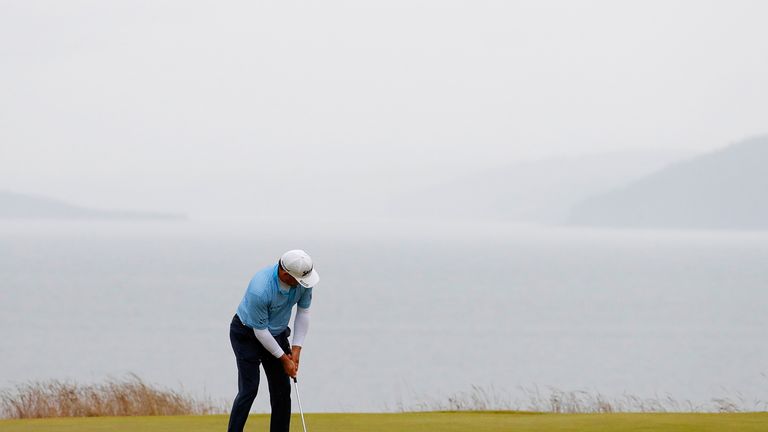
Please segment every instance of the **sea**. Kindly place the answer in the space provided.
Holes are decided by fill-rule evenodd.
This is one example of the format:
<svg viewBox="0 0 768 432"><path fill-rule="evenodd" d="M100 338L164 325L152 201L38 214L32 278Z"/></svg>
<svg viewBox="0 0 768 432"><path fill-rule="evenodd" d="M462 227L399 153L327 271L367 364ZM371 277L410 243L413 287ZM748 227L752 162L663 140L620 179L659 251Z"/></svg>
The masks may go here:
<svg viewBox="0 0 768 432"><path fill-rule="evenodd" d="M768 232L625 230L541 226L492 221L310 220L184 221L0 221L0 388L49 379L88 383L137 376L148 383L228 405L237 392L236 366L228 335L229 324L251 276L290 249L306 249L322 278L313 295L311 326L303 352L299 376L302 404L307 412L381 412L441 407L464 397L470 406L480 393L497 408L529 408L532 392L543 396L556 391L681 401L700 408L725 397L748 409L766 409L768 385ZM264 381L252 411L270 411Z"/></svg>

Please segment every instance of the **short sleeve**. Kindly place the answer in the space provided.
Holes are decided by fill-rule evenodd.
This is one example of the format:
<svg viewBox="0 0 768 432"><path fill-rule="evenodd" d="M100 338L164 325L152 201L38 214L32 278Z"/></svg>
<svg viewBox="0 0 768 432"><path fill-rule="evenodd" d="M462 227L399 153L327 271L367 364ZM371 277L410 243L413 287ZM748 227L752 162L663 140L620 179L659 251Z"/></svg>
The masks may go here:
<svg viewBox="0 0 768 432"><path fill-rule="evenodd" d="M254 295L253 300L250 305L250 312L253 323L253 328L259 330L267 329L269 316L268 312L270 300L260 295Z"/></svg>
<svg viewBox="0 0 768 432"><path fill-rule="evenodd" d="M313 289L312 288L308 288L303 291L303 292L297 304L300 308L306 309L310 308L311 303L312 299L312 293Z"/></svg>

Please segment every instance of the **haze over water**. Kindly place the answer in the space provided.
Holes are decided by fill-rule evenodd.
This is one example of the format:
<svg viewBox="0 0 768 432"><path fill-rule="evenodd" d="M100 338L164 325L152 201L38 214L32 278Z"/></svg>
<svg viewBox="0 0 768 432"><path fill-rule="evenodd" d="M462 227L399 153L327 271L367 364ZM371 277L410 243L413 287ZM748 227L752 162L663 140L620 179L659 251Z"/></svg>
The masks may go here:
<svg viewBox="0 0 768 432"><path fill-rule="evenodd" d="M768 233L585 230L496 223L394 223L368 220L339 222L226 224L201 223L42 223L4 222L0 227L0 387L33 379L70 379L87 382L132 372L150 381L229 403L236 393L236 369L228 338L229 323L251 275L290 248L305 248L315 259L323 280L316 290L312 307L313 319L301 365L302 399L308 411L374 411L413 407L421 401L440 400L478 384L506 398L525 400L518 386L598 391L608 395L667 396L702 404L714 397L742 395L745 400L766 399L768 311ZM268 397L258 397L253 409L268 411Z"/></svg>

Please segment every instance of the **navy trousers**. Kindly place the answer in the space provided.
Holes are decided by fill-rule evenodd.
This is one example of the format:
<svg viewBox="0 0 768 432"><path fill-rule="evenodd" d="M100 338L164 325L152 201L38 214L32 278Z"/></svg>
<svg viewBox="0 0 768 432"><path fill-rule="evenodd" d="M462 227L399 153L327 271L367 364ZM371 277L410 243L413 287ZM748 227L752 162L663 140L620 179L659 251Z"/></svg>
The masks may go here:
<svg viewBox="0 0 768 432"><path fill-rule="evenodd" d="M270 398L271 409L270 432L288 432L290 427L291 405L290 391L291 392L290 378L285 372L280 361L264 348L257 339L252 329L244 325L236 314L230 324L230 340L236 358L238 373L238 393L233 403L229 421L228 432L242 432L252 405L257 394L260 378L259 365L263 367L267 378ZM291 353L288 337L291 329L287 329L275 338L286 353Z"/></svg>

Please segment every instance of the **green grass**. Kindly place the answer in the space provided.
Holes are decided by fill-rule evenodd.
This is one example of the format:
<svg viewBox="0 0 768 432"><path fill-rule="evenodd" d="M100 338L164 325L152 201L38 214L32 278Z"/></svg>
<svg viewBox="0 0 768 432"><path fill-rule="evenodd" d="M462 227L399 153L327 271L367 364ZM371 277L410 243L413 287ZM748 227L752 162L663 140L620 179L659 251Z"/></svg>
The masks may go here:
<svg viewBox="0 0 768 432"><path fill-rule="evenodd" d="M741 432L768 431L768 413L704 414L548 414L502 412L439 412L433 413L379 414L310 414L306 416L309 432L456 432L460 431L487 432L505 431L524 432L576 431L583 432L639 432L643 431L684 432L737 431ZM204 416L124 417L60 418L54 419L0 420L0 431L5 432L135 432L220 432L226 430L228 417L224 415ZM268 431L268 415L251 415L246 431ZM301 431L301 420L294 415L291 431Z"/></svg>

